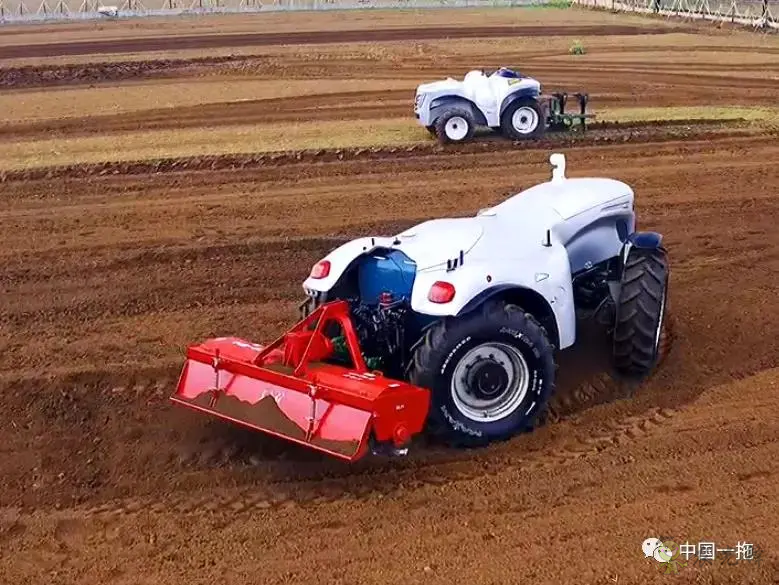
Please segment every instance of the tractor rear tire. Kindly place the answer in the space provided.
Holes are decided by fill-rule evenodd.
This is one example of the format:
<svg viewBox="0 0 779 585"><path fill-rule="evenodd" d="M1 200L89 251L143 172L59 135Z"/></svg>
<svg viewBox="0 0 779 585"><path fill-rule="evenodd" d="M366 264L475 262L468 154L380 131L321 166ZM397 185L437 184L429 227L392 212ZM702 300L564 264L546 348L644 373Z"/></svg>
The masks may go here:
<svg viewBox="0 0 779 585"><path fill-rule="evenodd" d="M623 377L634 380L640 380L649 376L662 357L663 339L666 324L669 270L667 254L663 248L647 249L631 248L628 253L622 275L619 299L616 305L616 318L613 336L613 359L615 370Z"/></svg>
<svg viewBox="0 0 779 585"><path fill-rule="evenodd" d="M463 143L469 141L474 135L476 123L472 113L466 109L459 107L453 107L445 110L436 120L434 125L437 138L440 144L459 143Z"/></svg>
<svg viewBox="0 0 779 585"><path fill-rule="evenodd" d="M431 327L415 349L410 366L409 381L431 391L431 402L427 430L433 436L455 447L477 447L504 440L523 432L531 431L541 422L539 418L545 411L555 385L554 350L543 327L530 315L517 306L500 302L487 302L481 308L459 317L447 317Z"/></svg>
<svg viewBox="0 0 779 585"><path fill-rule="evenodd" d="M508 138L514 140L539 139L546 131L546 118L544 109L538 101L532 98L520 98L509 104L501 116L501 133Z"/></svg>

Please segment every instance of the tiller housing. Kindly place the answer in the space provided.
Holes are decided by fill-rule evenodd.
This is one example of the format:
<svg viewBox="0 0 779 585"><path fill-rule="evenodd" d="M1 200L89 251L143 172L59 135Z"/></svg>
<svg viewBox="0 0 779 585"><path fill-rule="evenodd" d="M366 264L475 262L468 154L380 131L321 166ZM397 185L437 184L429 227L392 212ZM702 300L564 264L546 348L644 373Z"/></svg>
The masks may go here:
<svg viewBox="0 0 779 585"><path fill-rule="evenodd" d="M366 454L370 446L404 449L414 435L422 431L427 417L429 398L426 390L369 370L364 361L346 301L335 301L321 306L268 346L263 347L235 337L216 338L187 348L185 364L172 401L241 425L293 441L352 462ZM325 335L325 328L334 324L340 327L349 355L338 356L332 340Z"/></svg>

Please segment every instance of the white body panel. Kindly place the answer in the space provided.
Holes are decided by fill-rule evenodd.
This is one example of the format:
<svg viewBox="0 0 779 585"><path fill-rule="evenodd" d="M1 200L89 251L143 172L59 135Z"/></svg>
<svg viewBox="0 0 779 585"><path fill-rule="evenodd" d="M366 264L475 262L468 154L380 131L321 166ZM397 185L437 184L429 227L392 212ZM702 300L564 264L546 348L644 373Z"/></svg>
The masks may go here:
<svg viewBox="0 0 779 585"><path fill-rule="evenodd" d="M561 350L575 342L575 311L572 286L572 274L620 254L623 244L614 227L615 218L625 223L626 234L634 230L633 191L627 184L611 179L589 178L564 179L560 178L533 187L471 217L427 221L394 237L361 238L344 244L326 256L331 263L330 275L324 279L308 278L303 285L306 290L324 292L331 288L355 258L379 248L400 250L418 266L410 299L412 310L423 314L441 316L458 314L470 300L487 289L502 285L521 287L537 292L549 303L557 321ZM440 280L453 284L457 292L451 302L444 304L431 303L426 297L433 283ZM455 269L447 270L447 261L451 261Z"/></svg>
<svg viewBox="0 0 779 585"><path fill-rule="evenodd" d="M411 297L411 306L414 311L424 314L439 316L457 315L469 301L488 288L503 285L519 286L538 292L549 302L554 313L560 337L560 348L566 348L575 342L575 315L571 284L571 275L566 250L560 243L553 240L553 246L539 248L535 247L526 251L506 247L498 260L490 255L489 247L485 246L480 252L468 255L463 266L447 273L445 266L417 273ZM426 296L436 281L444 281L454 285L456 292L454 299L448 304L431 303Z"/></svg>
<svg viewBox="0 0 779 585"><path fill-rule="evenodd" d="M447 259L457 258L461 250L466 254L478 243L484 234L484 226L478 221L467 218L436 219L428 221L408 229L397 235L400 242L396 247L401 250L416 262L418 271L429 269L438 266L445 265ZM437 242L433 247L432 242Z"/></svg>
<svg viewBox="0 0 779 585"><path fill-rule="evenodd" d="M488 76L479 70L474 70L467 73L461 82L450 77L445 80L422 84L418 86L416 91L415 110L420 124L427 126L431 124L430 113L430 107L434 100L447 96L457 96L465 98L473 102L485 117L488 127L500 127L500 117L501 107L506 97L519 91L531 91L535 93L540 93L540 84L537 80L530 78L507 78L494 73Z"/></svg>

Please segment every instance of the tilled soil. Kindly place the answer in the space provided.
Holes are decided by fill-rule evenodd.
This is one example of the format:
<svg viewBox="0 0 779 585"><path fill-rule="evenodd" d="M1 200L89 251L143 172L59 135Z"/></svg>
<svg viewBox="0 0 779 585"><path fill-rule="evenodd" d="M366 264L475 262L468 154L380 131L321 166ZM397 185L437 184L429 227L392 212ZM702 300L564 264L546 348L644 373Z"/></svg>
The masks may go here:
<svg viewBox="0 0 779 585"><path fill-rule="evenodd" d="M105 53L132 53L190 49L205 49L252 46L374 42L438 39L464 39L517 36L550 36L562 34L578 36L585 35L646 35L667 33L668 29L662 26L585 26L552 27L522 26L418 27L384 29L287 32L278 33L222 34L129 39L117 39L93 41L0 46L0 59L43 57Z"/></svg>
<svg viewBox="0 0 779 585"><path fill-rule="evenodd" d="M651 583L674 579L687 583L772 583L779 577L778 535L779 341L779 238L776 231L779 146L775 135L750 129L717 131L692 124L685 128L604 129L584 140L523 146L487 142L459 149L428 147L411 150L317 153L88 167L6 174L0 182L0 228L3 232L0 364L4 411L0 434L0 580L4 583L521 583ZM294 321L301 283L311 265L331 248L356 235L390 233L427 218L470 214L549 177L548 155L558 145L567 156L569 176L609 176L629 182L636 190L640 229L663 232L672 259L670 353L651 381L631 388L610 377L602 331L585 326L577 347L559 355L559 388L550 422L536 432L488 449L458 452L422 442L403 460L370 459L348 465L175 407L169 403L186 344L220 334L267 342ZM714 541L721 550L746 540L763 552L759 560L693 561L671 578L641 552L641 542L652 535L680 542Z"/></svg>

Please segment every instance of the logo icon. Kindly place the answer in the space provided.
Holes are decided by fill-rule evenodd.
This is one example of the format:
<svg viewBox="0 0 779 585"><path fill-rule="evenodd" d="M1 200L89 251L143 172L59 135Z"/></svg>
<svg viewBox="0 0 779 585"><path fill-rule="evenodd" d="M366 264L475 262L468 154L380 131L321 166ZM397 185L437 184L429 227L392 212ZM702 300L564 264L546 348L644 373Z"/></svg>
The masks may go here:
<svg viewBox="0 0 779 585"><path fill-rule="evenodd" d="M673 573L677 573L680 566L686 566L686 563L679 562L680 551L680 547L672 541L668 540L662 541L657 538L651 537L644 540L642 544L642 550L646 558L650 557L660 563L665 565L665 574Z"/></svg>
<svg viewBox="0 0 779 585"><path fill-rule="evenodd" d="M642 544L642 550L645 554L645 558L654 557L654 553L657 548L663 544L658 538L647 538Z"/></svg>

